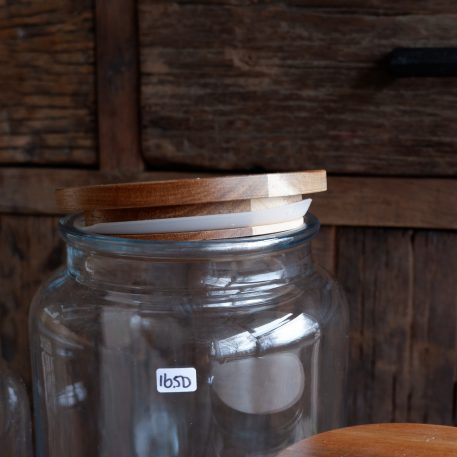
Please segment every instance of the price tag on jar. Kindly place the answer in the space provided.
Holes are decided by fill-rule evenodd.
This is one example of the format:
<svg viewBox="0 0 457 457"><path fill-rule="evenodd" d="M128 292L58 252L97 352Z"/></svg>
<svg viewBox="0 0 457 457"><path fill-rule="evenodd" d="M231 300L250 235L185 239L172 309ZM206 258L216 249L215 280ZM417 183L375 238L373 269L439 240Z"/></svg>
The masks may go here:
<svg viewBox="0 0 457 457"><path fill-rule="evenodd" d="M160 393L171 393L194 392L197 390L197 385L196 370L192 366L187 368L165 368L157 369L156 373L157 391Z"/></svg>

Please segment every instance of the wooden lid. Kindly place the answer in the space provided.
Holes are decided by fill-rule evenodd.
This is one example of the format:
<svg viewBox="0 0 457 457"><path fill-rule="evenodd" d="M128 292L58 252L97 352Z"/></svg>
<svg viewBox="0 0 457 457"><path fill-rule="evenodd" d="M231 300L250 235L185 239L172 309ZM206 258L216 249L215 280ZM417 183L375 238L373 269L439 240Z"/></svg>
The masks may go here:
<svg viewBox="0 0 457 457"><path fill-rule="evenodd" d="M297 172L266 174L173 180L100 185L72 188L58 189L56 195L58 208L64 213L73 213L101 209L138 208L201 204L204 203L288 196L308 194L326 190L326 172L322 170Z"/></svg>
<svg viewBox="0 0 457 457"><path fill-rule="evenodd" d="M58 208L63 212L83 212L86 226L115 222L160 219L251 212L284 206L301 200L303 195L326 190L326 170L205 178L113 184L60 189L56 192ZM303 225L303 217L295 220L246 227L226 228L222 230L207 230L196 232L149 233L133 236L122 233L115 235L128 238L174 240L193 240L231 238L273 233L297 228Z"/></svg>
<svg viewBox="0 0 457 457"><path fill-rule="evenodd" d="M432 457L457 456L457 428L452 427L420 424L380 424L378 425L365 425L340 429L316 435L297 444L281 452L277 457L385 457Z"/></svg>

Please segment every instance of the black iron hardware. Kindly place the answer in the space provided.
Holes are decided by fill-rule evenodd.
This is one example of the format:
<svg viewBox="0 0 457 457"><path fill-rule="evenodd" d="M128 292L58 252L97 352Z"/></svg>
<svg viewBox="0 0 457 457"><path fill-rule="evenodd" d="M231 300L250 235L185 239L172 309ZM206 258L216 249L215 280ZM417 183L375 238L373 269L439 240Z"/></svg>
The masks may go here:
<svg viewBox="0 0 457 457"><path fill-rule="evenodd" d="M397 77L446 77L457 76L457 48L396 48L388 55L388 67L391 74Z"/></svg>

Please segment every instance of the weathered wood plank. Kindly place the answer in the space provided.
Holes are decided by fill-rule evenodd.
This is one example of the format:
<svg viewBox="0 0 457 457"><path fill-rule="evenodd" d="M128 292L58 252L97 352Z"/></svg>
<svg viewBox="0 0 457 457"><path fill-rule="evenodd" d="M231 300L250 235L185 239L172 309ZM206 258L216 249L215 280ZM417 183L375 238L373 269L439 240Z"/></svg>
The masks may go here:
<svg viewBox="0 0 457 457"><path fill-rule="evenodd" d="M410 355L411 323L413 310L412 293L412 270L413 254L410 231L402 230L338 228L337 235L338 252L337 277L346 291L350 309L351 331L349 399L349 409L350 423L405 421L408 413L408 397L412 382L409 365Z"/></svg>
<svg viewBox="0 0 457 457"><path fill-rule="evenodd" d="M310 210L319 217L323 225L376 226L395 227L457 229L457 180L444 179L353 177L339 177L329 176L328 181L328 192L313 195L314 200ZM0 168L0 212L31 214L59 214L55 204L54 190L59 187L69 187L101 183L183 178L209 175L204 173L162 172L130 173L114 173L85 170L36 169L24 168Z"/></svg>
<svg viewBox="0 0 457 457"><path fill-rule="evenodd" d="M333 225L397 227L457 229L457 179L403 178L357 177L330 177L328 181L328 191L315 195L312 210L320 217L322 224Z"/></svg>
<svg viewBox="0 0 457 457"><path fill-rule="evenodd" d="M96 16L97 24L96 31L97 53L97 93L100 165L102 170L113 171L141 171L145 166L140 152L139 99L138 63L136 5L133 0L101 0L96 2Z"/></svg>
<svg viewBox="0 0 457 457"><path fill-rule="evenodd" d="M411 361L411 375L414 380L409 401L410 407L408 420L425 422L457 425L457 389L457 255L457 234L452 232L418 231L414 238L415 261L414 266L414 311L412 324Z"/></svg>
<svg viewBox="0 0 457 457"><path fill-rule="evenodd" d="M55 217L37 217L1 214L0 219L0 250L2 258L0 265L0 290L2 291L0 299L0 344L3 357L10 363L12 367L26 382L30 387L31 383L28 331L28 314L29 306L33 296L41 283L62 263L64 256L63 244L59 239Z"/></svg>
<svg viewBox="0 0 457 457"><path fill-rule="evenodd" d="M332 226L321 226L318 235L312 241L312 251L315 262L333 275L335 274L336 260L336 227Z"/></svg>
<svg viewBox="0 0 457 457"><path fill-rule="evenodd" d="M424 422L456 425L457 345L457 284L455 280L457 269L457 234L452 232L369 229L337 228L337 277L347 292L351 318L350 419L351 423L396 421L401 422Z"/></svg>
<svg viewBox="0 0 457 457"><path fill-rule="evenodd" d="M95 148L93 26L92 0L34 0L27 2L0 2L0 163L78 164L93 165L97 160Z"/></svg>
<svg viewBox="0 0 457 457"><path fill-rule="evenodd" d="M351 2L343 8L336 2L264 2L238 1L234 5L194 2L148 2L144 0L139 3L140 12L141 88L143 150L149 165L201 167L223 170L257 169L280 170L321 167L335 173L354 173L453 176L457 174L456 140L454 125L457 90L449 79L417 79L395 80L386 75L380 61L396 46L448 46L457 39L456 8L452 2L439 2L442 9L420 2L383 8L379 0L364 7L360 1Z"/></svg>

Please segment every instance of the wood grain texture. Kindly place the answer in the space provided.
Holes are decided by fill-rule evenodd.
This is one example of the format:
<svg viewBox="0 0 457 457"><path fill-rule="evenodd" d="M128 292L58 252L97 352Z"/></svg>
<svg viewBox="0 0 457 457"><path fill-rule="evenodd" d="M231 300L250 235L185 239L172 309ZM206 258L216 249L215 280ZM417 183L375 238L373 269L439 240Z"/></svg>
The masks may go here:
<svg viewBox="0 0 457 457"><path fill-rule="evenodd" d="M457 291L457 236L456 232L419 231L415 234L413 242L415 257L413 274L414 278L414 311L411 329L413 337L411 341L411 377L414 381L409 398L410 408L410 421L417 421L457 425Z"/></svg>
<svg viewBox="0 0 457 457"><path fill-rule="evenodd" d="M292 196L325 191L327 187L326 174L323 169L299 172L232 176L170 180L136 182L57 189L56 198L58 206L62 212L76 212L101 209L137 208L184 205L260 198Z"/></svg>
<svg viewBox="0 0 457 457"><path fill-rule="evenodd" d="M97 80L97 95L100 165L102 170L113 171L141 171L144 167L140 149L139 100L137 29L136 6L135 0L102 0L94 2L96 6Z"/></svg>
<svg viewBox="0 0 457 457"><path fill-rule="evenodd" d="M449 179L434 179L355 177L339 177L329 176L327 192L314 195L311 210L325 225L373 226L424 228L457 229L457 180ZM55 201L54 192L57 188L120 182L191 178L198 176L204 177L212 175L201 173L163 172L129 173L101 172L86 170L31 169L22 168L0 168L0 212L20 212L26 214L59 214Z"/></svg>
<svg viewBox="0 0 457 457"><path fill-rule="evenodd" d="M351 317L350 388L348 404L351 424L394 421L423 422L456 425L457 345L457 284L455 280L457 273L457 236L456 232L438 231L338 228L336 237L337 251L337 277L347 293Z"/></svg>
<svg viewBox="0 0 457 457"><path fill-rule="evenodd" d="M131 181L135 180L171 179L196 176L194 174L174 172L163 172L131 175L131 173L115 172L101 172L93 170L30 168L0 168L0 212L7 213L36 214L47 214L52 215L61 214L56 206L55 192L57 188Z"/></svg>
<svg viewBox="0 0 457 457"><path fill-rule="evenodd" d="M194 216L208 214L224 214L238 212L243 212L259 210L293 203L302 200L302 195L295 195L297 196L269 198L248 200L234 200L226 202L207 203L194 205L185 205L158 207L120 209L108 210L101 209L101 210L87 211L84 213L85 225L91 225L106 222L168 218L179 217Z"/></svg>
<svg viewBox="0 0 457 457"><path fill-rule="evenodd" d="M457 40L456 7L450 0L431 5L424 2L347 2L327 1L322 4L309 1L255 2L250 0L214 2L151 2L141 0L139 4L141 64L141 91L143 151L151 167L166 166L194 167L224 170L257 169L278 171L322 167L334 173L446 176L455 176L457 172L456 140L454 125L457 90L449 79L417 79L393 80L386 73L381 60L396 46L451 46Z"/></svg>
<svg viewBox="0 0 457 457"><path fill-rule="evenodd" d="M311 209L318 215L323 224L336 225L387 227L446 228L457 229L457 180L453 179L410 178L362 177L329 177L327 192L315 195Z"/></svg>
<svg viewBox="0 0 457 457"><path fill-rule="evenodd" d="M27 385L31 387L30 360L28 338L28 311L33 296L42 282L62 263L64 256L63 242L59 239L55 217L36 217L16 215L0 215L0 249L2 260L0 267L0 290L2 291L0 301L0 343L2 356L7 360L14 371L20 375Z"/></svg>
<svg viewBox="0 0 457 457"><path fill-rule="evenodd" d="M0 168L0 212L7 213L32 214L59 214L55 201L55 188L76 185L83 183L89 184L105 182L115 178L114 176L108 177L94 171L82 170L74 170L19 168Z"/></svg>
<svg viewBox="0 0 457 457"><path fill-rule="evenodd" d="M27 2L0 1L0 163L68 164L93 165L97 162L95 145L94 84L94 49L92 0L34 0Z"/></svg>
<svg viewBox="0 0 457 457"><path fill-rule="evenodd" d="M347 293L351 325L350 336L350 373L348 399L349 423L354 424L378 422L406 421L408 417L408 400L413 382L409 368L412 317L415 312L412 291L412 267L414 259L412 245L412 232L407 230L369 229L337 229L337 278ZM424 370L429 370L429 366L423 365Z"/></svg>
<svg viewBox="0 0 457 457"><path fill-rule="evenodd" d="M374 424L340 429L320 434L303 441L287 449L278 455L278 457L387 457L449 457L457 455L457 429L453 427L419 424Z"/></svg>

